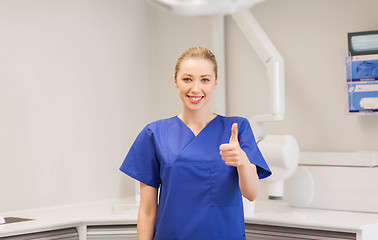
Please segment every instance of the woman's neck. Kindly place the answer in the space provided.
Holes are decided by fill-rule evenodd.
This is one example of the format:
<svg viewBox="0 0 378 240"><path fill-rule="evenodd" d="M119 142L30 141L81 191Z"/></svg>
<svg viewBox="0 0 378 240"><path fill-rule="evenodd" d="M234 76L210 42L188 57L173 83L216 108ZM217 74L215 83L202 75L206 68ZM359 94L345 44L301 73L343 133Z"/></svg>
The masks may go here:
<svg viewBox="0 0 378 240"><path fill-rule="evenodd" d="M201 112L192 112L182 111L184 112L177 116L190 128L195 135L198 135L205 126L216 117L216 114L209 112L211 111Z"/></svg>

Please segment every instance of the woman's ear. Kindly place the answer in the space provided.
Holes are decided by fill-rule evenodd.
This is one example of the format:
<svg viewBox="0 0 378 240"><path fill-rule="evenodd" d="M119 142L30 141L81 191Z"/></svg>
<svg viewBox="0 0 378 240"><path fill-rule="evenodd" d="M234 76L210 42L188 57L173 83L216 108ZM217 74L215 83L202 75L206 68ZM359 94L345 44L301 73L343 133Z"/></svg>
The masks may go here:
<svg viewBox="0 0 378 240"><path fill-rule="evenodd" d="M176 86L177 89L178 87L177 80L175 78L174 83L175 87Z"/></svg>

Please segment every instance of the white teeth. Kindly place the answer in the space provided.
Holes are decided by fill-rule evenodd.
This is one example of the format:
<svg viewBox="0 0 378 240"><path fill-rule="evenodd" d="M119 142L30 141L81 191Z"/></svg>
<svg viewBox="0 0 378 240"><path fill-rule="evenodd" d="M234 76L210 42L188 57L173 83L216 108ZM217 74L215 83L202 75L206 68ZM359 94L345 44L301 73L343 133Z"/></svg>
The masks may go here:
<svg viewBox="0 0 378 240"><path fill-rule="evenodd" d="M197 101L203 98L201 97L192 97L190 98L194 101Z"/></svg>

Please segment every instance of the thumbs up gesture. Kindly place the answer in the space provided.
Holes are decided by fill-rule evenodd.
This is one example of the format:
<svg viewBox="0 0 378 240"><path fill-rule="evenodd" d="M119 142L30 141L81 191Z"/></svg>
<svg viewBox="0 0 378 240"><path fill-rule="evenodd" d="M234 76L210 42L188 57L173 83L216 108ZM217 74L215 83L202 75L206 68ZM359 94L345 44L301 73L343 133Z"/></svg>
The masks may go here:
<svg viewBox="0 0 378 240"><path fill-rule="evenodd" d="M246 163L247 160L249 164L249 161L245 153L240 147L238 139L238 125L239 124L235 123L232 125L231 132L231 136L229 142L224 144L220 145L219 150L220 148L220 154L227 165L231 166L238 167L245 163Z"/></svg>

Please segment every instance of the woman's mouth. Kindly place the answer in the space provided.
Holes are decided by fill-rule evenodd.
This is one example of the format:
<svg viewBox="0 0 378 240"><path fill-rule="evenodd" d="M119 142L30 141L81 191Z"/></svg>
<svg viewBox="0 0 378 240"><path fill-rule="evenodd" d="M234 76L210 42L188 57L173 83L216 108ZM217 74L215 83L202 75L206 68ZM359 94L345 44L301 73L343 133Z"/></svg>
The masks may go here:
<svg viewBox="0 0 378 240"><path fill-rule="evenodd" d="M186 96L189 98L191 103L196 104L200 103L201 101L204 97L205 96L188 96L190 95Z"/></svg>

